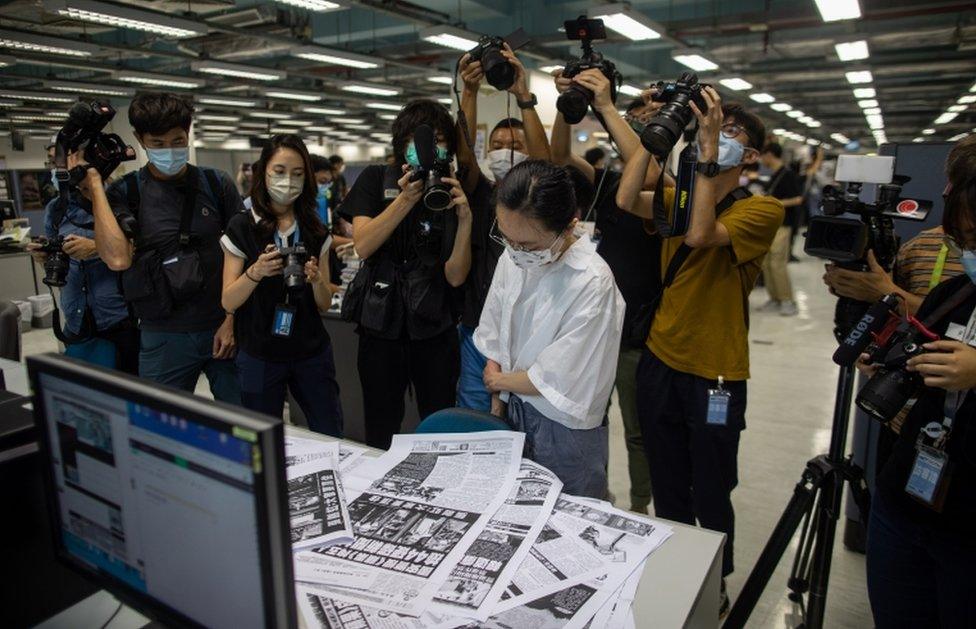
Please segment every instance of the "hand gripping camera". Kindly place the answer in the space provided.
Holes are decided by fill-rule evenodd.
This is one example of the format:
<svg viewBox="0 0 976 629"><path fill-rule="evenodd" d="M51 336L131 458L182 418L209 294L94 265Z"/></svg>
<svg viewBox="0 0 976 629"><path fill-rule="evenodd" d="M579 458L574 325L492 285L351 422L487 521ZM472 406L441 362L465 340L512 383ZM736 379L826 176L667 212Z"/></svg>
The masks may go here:
<svg viewBox="0 0 976 629"><path fill-rule="evenodd" d="M583 15L577 19L564 22L567 39L581 41L582 55L577 59L570 60L563 69L562 76L570 80L585 70L596 69L602 72L610 82L611 102L616 102L618 88L622 83L622 77L613 63L606 59L592 48L592 41L606 39L606 31L603 21L599 19L588 19ZM593 101L594 95L592 91L574 82L569 89L558 97L556 106L568 124L577 124L584 118Z"/></svg>
<svg viewBox="0 0 976 629"><path fill-rule="evenodd" d="M699 82L695 73L683 73L676 82L658 82L652 100L665 103L655 116L649 121L640 137L643 146L654 156L662 158L669 154L681 136L684 129L695 117L690 105L693 101L702 113L707 110L707 104L702 94L702 90L710 85Z"/></svg>
<svg viewBox="0 0 976 629"><path fill-rule="evenodd" d="M450 157L443 159L438 158L434 131L429 125L419 125L414 134L414 143L420 164L411 177L411 181L424 181L424 190L422 196L424 206L428 209L434 211L444 211L450 206L452 199L450 186L441 180L450 176Z"/></svg>
<svg viewBox="0 0 976 629"><path fill-rule="evenodd" d="M475 47L468 52L471 62L481 62L486 81L494 88L501 91L508 90L514 83L516 75L515 69L502 54L504 44L508 44L513 51L519 49L530 41L524 29L520 28L504 38L496 36L483 36Z"/></svg>

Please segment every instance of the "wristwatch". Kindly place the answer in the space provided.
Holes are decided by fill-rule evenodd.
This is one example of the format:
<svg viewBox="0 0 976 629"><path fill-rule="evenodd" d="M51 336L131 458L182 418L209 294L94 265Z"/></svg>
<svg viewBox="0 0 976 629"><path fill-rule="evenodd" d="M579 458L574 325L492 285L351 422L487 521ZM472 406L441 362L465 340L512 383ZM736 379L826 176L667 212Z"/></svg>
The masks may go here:
<svg viewBox="0 0 976 629"><path fill-rule="evenodd" d="M525 101L516 100L517 106L522 110L534 108L538 103L537 97L534 93L530 93L531 98L529 100Z"/></svg>
<svg viewBox="0 0 976 629"><path fill-rule="evenodd" d="M710 178L716 176L720 171L718 163L714 161L710 161L708 162L698 162L695 167L695 171L704 175L705 176Z"/></svg>

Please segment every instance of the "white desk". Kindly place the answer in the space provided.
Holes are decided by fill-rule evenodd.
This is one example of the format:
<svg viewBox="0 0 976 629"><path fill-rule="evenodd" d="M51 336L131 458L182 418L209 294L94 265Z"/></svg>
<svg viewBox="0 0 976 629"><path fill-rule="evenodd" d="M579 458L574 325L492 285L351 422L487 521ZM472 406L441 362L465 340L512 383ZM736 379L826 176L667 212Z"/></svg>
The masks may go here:
<svg viewBox="0 0 976 629"><path fill-rule="evenodd" d="M657 629L714 629L718 626L722 552L725 535L668 521L674 528L673 536L649 557L634 603L634 611L637 627L653 627ZM116 609L118 602L107 592L101 591L39 625L39 629L82 629L100 627ZM148 622L144 617L126 607L111 623L111 629L124 629L140 627ZM299 436L329 441L334 439L289 425L286 432Z"/></svg>

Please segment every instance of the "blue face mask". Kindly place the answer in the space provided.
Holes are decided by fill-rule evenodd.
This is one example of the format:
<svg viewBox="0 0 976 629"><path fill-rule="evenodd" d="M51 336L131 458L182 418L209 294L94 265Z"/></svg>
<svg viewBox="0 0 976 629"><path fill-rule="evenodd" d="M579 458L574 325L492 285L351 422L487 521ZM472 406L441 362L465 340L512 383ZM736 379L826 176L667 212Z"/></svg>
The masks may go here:
<svg viewBox="0 0 976 629"><path fill-rule="evenodd" d="M737 140L733 138L727 138L720 133L719 136L719 142L717 163L721 171L727 170L737 166L741 163L745 150L742 144ZM700 153L700 144L698 148Z"/></svg>
<svg viewBox="0 0 976 629"><path fill-rule="evenodd" d="M961 261L965 272L973 283L976 283L976 252L968 250L964 250L961 257Z"/></svg>
<svg viewBox="0 0 976 629"><path fill-rule="evenodd" d="M420 163L415 144L412 141L408 146L405 153L405 157L407 164L414 168L420 168ZM447 149L438 145L436 148L436 159L441 160L447 160L449 155Z"/></svg>
<svg viewBox="0 0 976 629"><path fill-rule="evenodd" d="M170 176L176 175L187 165L188 161L189 151L188 147L176 148L146 149L148 158L155 168L165 175Z"/></svg>

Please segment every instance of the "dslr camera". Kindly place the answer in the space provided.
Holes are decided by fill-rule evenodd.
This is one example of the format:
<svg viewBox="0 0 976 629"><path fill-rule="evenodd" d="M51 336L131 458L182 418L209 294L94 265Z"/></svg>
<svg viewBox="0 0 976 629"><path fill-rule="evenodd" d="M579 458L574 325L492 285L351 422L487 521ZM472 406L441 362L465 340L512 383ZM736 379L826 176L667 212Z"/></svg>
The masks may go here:
<svg viewBox="0 0 976 629"><path fill-rule="evenodd" d="M309 258L308 251L302 242L298 242L289 247L279 247L278 252L284 260L283 271L283 277L285 286L288 291L292 293L300 293L304 288L306 284L305 265Z"/></svg>
<svg viewBox="0 0 976 629"><path fill-rule="evenodd" d="M47 255L44 264L44 277L42 281L47 286L60 288L65 286L70 264L69 256L64 251L64 237L59 235L53 240L43 237L33 238L32 242L40 245L39 250Z"/></svg>
<svg viewBox="0 0 976 629"><path fill-rule="evenodd" d="M103 134L103 129L114 117L116 112L108 102L78 102L68 111L68 118L63 128L58 132L55 142L55 160L56 174L63 196L67 195L69 186L77 186L85 177L88 166L94 167L105 179L123 162L135 159L135 151L116 134ZM83 159L86 164L67 170L67 155L83 149Z"/></svg>
<svg viewBox="0 0 976 629"><path fill-rule="evenodd" d="M603 73L610 82L610 97L612 102L616 102L618 88L622 83L622 76L611 61L604 58L602 54L593 50L591 41L606 39L606 31L603 21L599 19L588 19L583 15L575 20L564 21L564 27L568 40L581 40L582 54L578 59L569 60L562 72L563 78L570 79L587 70L596 69ZM559 96L556 103L557 110L561 113L568 124L577 124L584 118L593 101L594 95L592 91L574 82L568 90Z"/></svg>
<svg viewBox="0 0 976 629"><path fill-rule="evenodd" d="M422 198L424 207L432 211L445 211L452 203L451 186L441 180L451 176L451 156L444 159L438 158L435 135L433 129L427 125L419 125L414 134L414 145L416 149L420 166L415 169L411 177L411 181L424 181L424 187Z"/></svg>
<svg viewBox="0 0 976 629"><path fill-rule="evenodd" d="M698 82L697 74L685 72L676 82L659 82L655 84L656 90L652 97L652 101L665 103L655 116L648 122L640 138L644 147L655 157L662 158L670 153L687 125L693 120L694 114L689 105L693 102L703 113L707 108L707 104L702 94L702 90L710 85Z"/></svg>
<svg viewBox="0 0 976 629"><path fill-rule="evenodd" d="M471 62L480 62L487 81L494 88L501 91L509 90L514 83L516 74L515 69L502 54L506 42L513 51L529 43L529 38L521 27L511 34L504 38L496 36L483 36L475 47L468 52Z"/></svg>

